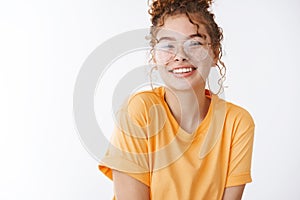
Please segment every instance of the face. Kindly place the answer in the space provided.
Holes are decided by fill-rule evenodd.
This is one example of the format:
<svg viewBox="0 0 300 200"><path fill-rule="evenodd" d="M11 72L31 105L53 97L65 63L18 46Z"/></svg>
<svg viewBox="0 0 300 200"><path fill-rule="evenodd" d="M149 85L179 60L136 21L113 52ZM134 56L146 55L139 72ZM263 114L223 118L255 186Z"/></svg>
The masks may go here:
<svg viewBox="0 0 300 200"><path fill-rule="evenodd" d="M210 45L211 40L204 26L200 24L197 32L197 26L191 23L186 15L182 14L180 15L170 16L166 18L163 25L158 32L156 37L157 43L154 48L154 61L157 65L161 77L169 88L176 90L189 90L192 88L197 89L200 87L205 87L205 81L208 76L210 69L214 64L214 55Z"/></svg>

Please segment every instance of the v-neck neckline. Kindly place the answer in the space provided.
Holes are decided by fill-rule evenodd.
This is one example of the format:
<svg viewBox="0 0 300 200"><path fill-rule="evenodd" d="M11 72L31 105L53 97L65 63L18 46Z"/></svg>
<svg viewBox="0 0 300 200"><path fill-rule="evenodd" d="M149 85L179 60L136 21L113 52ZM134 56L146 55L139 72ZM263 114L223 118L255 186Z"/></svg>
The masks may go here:
<svg viewBox="0 0 300 200"><path fill-rule="evenodd" d="M214 105L216 100L216 96L215 94L211 94L207 89L205 92L207 97L211 99L210 105L209 106L208 111L205 117L197 127L192 133L189 133L182 128L175 118L170 109L168 104L165 99L165 91L166 93L165 87L161 86L160 89L160 96L163 103L165 107L166 111L167 114L171 122L177 129L177 135L181 138L185 140L192 140L204 134L207 130L209 126L212 116Z"/></svg>

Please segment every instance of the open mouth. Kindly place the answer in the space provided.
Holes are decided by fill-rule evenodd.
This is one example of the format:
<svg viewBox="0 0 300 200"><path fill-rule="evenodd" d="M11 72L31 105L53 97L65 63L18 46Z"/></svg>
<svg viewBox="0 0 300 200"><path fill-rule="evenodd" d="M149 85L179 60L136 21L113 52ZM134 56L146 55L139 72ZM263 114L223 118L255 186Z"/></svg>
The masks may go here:
<svg viewBox="0 0 300 200"><path fill-rule="evenodd" d="M197 69L198 68L192 67L179 67L181 68L176 68L168 71L175 74L180 74L189 73Z"/></svg>

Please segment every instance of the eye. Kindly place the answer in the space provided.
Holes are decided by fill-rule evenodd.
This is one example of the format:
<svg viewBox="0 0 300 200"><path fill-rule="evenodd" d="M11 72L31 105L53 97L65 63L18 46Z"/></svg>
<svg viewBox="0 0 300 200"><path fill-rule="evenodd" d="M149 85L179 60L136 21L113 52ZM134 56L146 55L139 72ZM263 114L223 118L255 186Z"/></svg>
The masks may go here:
<svg viewBox="0 0 300 200"><path fill-rule="evenodd" d="M188 40L186 44L187 46L194 47L201 46L204 44L200 41L196 40Z"/></svg>
<svg viewBox="0 0 300 200"><path fill-rule="evenodd" d="M158 43L156 46L157 49L166 50L174 49L175 47L176 46L172 43L168 42L160 42L162 43Z"/></svg>
<svg viewBox="0 0 300 200"><path fill-rule="evenodd" d="M175 51L176 46L171 42L160 42L156 44L155 49L159 51L164 51L171 52Z"/></svg>

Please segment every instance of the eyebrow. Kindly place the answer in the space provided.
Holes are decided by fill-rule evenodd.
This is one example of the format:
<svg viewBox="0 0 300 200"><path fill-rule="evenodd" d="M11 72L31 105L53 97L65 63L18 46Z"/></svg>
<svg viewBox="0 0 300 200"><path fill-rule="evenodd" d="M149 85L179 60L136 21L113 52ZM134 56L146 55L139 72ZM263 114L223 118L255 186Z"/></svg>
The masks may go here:
<svg viewBox="0 0 300 200"><path fill-rule="evenodd" d="M205 34L197 33L189 36L191 38L196 37L200 37L204 39L206 39L206 35Z"/></svg>
<svg viewBox="0 0 300 200"><path fill-rule="evenodd" d="M170 40L174 41L177 40L173 37L161 37L160 40L159 38L157 42L160 42L162 40Z"/></svg>
<svg viewBox="0 0 300 200"><path fill-rule="evenodd" d="M190 35L186 38L202 37L200 38L206 39L206 35L198 33ZM160 42L162 40L167 40L176 41L176 38L174 37L162 37L156 42Z"/></svg>

